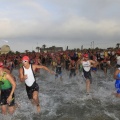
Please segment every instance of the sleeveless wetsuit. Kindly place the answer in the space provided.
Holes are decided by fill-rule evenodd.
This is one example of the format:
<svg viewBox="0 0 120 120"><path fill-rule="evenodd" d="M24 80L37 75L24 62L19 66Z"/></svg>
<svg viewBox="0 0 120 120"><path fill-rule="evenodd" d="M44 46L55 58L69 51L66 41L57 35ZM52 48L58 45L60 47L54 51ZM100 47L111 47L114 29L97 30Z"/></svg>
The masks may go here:
<svg viewBox="0 0 120 120"><path fill-rule="evenodd" d="M61 66L62 68L61 63L57 63L56 69L56 73L55 78L59 77L58 76L58 75L62 76L62 73Z"/></svg>
<svg viewBox="0 0 120 120"><path fill-rule="evenodd" d="M12 86L9 80L6 79L6 73L5 71L1 77L0 75L0 85L1 93L1 97L0 104L3 105L7 105L8 104L8 106L12 106L16 103L15 102L14 94L13 94L11 103L10 104L7 103L7 99L9 96L11 92L12 88Z"/></svg>
<svg viewBox="0 0 120 120"><path fill-rule="evenodd" d="M90 83L92 83L91 70L91 66L90 68L91 65L89 61L83 61L82 64L83 68L83 72L84 78L91 80L90 81Z"/></svg>
<svg viewBox="0 0 120 120"><path fill-rule="evenodd" d="M69 70L69 66L70 62L68 59L65 61L65 66L66 70Z"/></svg>
<svg viewBox="0 0 120 120"><path fill-rule="evenodd" d="M103 71L106 67L106 70L108 66L107 62L103 62L102 64L101 62L101 68Z"/></svg>
<svg viewBox="0 0 120 120"><path fill-rule="evenodd" d="M30 67L27 69L23 66L24 75L27 75L28 78L25 80L26 89L27 93L29 99L33 99L33 92L35 91L39 91L39 87L37 83L36 82L32 68L32 66L30 63Z"/></svg>
<svg viewBox="0 0 120 120"><path fill-rule="evenodd" d="M120 80L116 79L115 83L115 87L118 94L119 93L120 95ZM120 73L118 73L117 77L120 78Z"/></svg>
<svg viewBox="0 0 120 120"><path fill-rule="evenodd" d="M76 64L72 65L71 63L70 75L69 77L70 77L71 79L72 75L76 76Z"/></svg>

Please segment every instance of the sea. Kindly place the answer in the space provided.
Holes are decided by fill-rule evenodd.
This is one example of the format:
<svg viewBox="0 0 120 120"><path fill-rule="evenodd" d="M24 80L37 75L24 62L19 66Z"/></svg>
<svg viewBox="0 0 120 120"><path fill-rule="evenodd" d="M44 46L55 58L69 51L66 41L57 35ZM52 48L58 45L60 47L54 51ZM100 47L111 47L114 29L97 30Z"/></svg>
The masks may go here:
<svg viewBox="0 0 120 120"><path fill-rule="evenodd" d="M0 111L0 120L120 120L120 98L117 98L112 94L116 92L115 87L115 79L113 78L114 70L113 68L109 69L107 73L107 77L106 78L102 70L98 70L96 73L92 72L92 81L90 93L88 96L86 93L86 87L85 80L81 73L77 73L77 75L72 77L73 78L69 78L69 71L68 73L64 69L62 73L63 75L63 80L61 81L59 77L55 80L55 75L53 75L44 70L41 69L39 73L36 74L36 80L39 86L39 97L41 109L41 112L39 113L36 112L36 107L32 105L27 96L24 83L19 82L19 73L18 69L14 69L12 73L16 78L16 82L17 86L15 93L15 96L16 102L19 106L13 115L2 115Z"/></svg>

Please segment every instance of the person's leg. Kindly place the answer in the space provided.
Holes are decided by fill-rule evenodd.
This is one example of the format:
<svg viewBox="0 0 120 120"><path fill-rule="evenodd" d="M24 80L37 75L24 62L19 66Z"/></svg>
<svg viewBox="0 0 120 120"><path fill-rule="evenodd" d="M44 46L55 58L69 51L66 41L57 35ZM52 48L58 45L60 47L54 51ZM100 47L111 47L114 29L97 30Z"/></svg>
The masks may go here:
<svg viewBox="0 0 120 120"><path fill-rule="evenodd" d="M2 105L1 108L1 110L2 114L6 115L7 113L7 106L6 105Z"/></svg>
<svg viewBox="0 0 120 120"><path fill-rule="evenodd" d="M69 79L70 78L72 77L72 72L70 71Z"/></svg>
<svg viewBox="0 0 120 120"><path fill-rule="evenodd" d="M58 73L56 73L55 76L55 81L58 77Z"/></svg>
<svg viewBox="0 0 120 120"><path fill-rule="evenodd" d="M89 95L90 89L90 80L88 78L86 81L86 91Z"/></svg>
<svg viewBox="0 0 120 120"><path fill-rule="evenodd" d="M76 71L74 69L74 76L76 76Z"/></svg>
<svg viewBox="0 0 120 120"><path fill-rule="evenodd" d="M40 111L40 107L38 95L38 91L34 91L33 94L33 100L37 108L37 112L39 113Z"/></svg>
<svg viewBox="0 0 120 120"><path fill-rule="evenodd" d="M105 66L104 71L105 77L107 77L107 68Z"/></svg>
<svg viewBox="0 0 120 120"><path fill-rule="evenodd" d="M60 80L62 81L63 80L62 77L62 71L60 74Z"/></svg>
<svg viewBox="0 0 120 120"><path fill-rule="evenodd" d="M120 93L119 89L115 92L117 93L111 93L116 96L114 97L120 98Z"/></svg>
<svg viewBox="0 0 120 120"><path fill-rule="evenodd" d="M36 106L37 108L37 112L40 112L40 108L38 95L39 87L37 83L35 83L31 86L33 87L28 88L30 87L26 86L26 90L28 97L32 104Z"/></svg>
<svg viewBox="0 0 120 120"><path fill-rule="evenodd" d="M8 110L9 114L13 114L17 106L15 106L15 95L13 93L12 100L8 106Z"/></svg>
<svg viewBox="0 0 120 120"><path fill-rule="evenodd" d="M15 106L9 106L8 108L9 114L13 114L15 110Z"/></svg>
<svg viewBox="0 0 120 120"><path fill-rule="evenodd" d="M119 98L120 98L120 94L116 93L116 97Z"/></svg>

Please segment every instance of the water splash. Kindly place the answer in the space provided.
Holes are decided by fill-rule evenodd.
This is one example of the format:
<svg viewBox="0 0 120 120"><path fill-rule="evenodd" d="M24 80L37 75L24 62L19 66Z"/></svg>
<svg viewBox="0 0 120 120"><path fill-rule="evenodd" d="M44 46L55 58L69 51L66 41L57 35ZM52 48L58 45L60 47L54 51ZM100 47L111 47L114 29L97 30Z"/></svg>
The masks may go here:
<svg viewBox="0 0 120 120"><path fill-rule="evenodd" d="M45 72L41 70L40 73L42 75L38 75L36 79L39 86L40 87L39 96L41 108L41 112L40 114L36 114L36 108L32 106L30 102L27 97L27 93L26 93L24 84L19 82L18 74L18 70L13 70L13 74L14 74L16 78L17 88L15 92L16 96L16 101L20 104L20 108L17 109L13 116L4 116L0 115L0 120L40 120L38 119L45 120L96 120L104 120L102 119L109 120L116 120L120 119L120 116L118 111L120 111L119 104L120 106L119 100L112 95L112 92L115 91L114 84L114 80L110 72L108 70L108 75L107 80L104 76L103 71L98 71L97 74L92 73L93 78L93 82L91 86L91 90L90 95L86 95L85 81L82 76L82 75L77 74L77 76L70 79L69 80L69 75L66 74L66 71L63 70L63 78L62 82L59 78L55 80L55 76Z"/></svg>

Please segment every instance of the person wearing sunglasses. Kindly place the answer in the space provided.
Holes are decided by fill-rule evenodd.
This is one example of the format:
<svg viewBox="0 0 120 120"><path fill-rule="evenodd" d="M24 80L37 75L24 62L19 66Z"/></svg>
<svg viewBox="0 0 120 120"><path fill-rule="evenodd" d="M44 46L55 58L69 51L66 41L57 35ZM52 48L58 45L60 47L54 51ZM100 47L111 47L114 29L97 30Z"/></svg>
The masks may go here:
<svg viewBox="0 0 120 120"><path fill-rule="evenodd" d="M23 68L22 66L19 70L20 81L23 82L25 82L26 90L29 100L35 105L36 105L37 112L40 113L40 107L38 94L39 90L39 87L37 83L36 82L34 74L36 69L43 69L47 71L52 74L56 74L54 72L49 69L45 66L41 65L32 64L28 63L31 61L30 60L28 56L23 56L22 60Z"/></svg>

